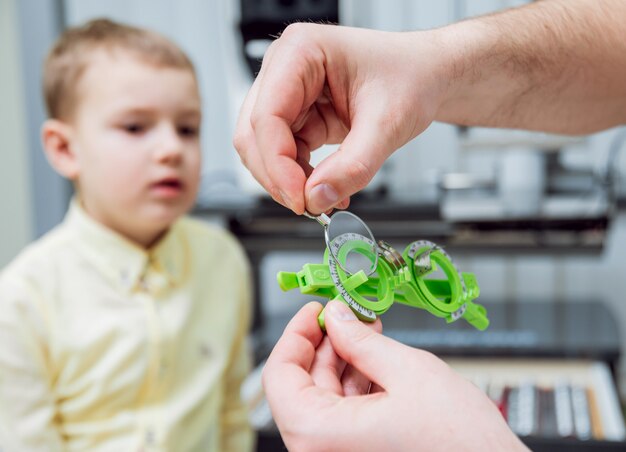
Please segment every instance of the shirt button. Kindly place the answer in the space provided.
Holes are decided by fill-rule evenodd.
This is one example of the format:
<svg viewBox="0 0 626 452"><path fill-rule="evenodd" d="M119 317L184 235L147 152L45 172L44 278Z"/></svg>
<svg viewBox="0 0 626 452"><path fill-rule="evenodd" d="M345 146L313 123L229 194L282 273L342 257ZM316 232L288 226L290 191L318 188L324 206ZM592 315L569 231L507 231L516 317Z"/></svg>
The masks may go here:
<svg viewBox="0 0 626 452"><path fill-rule="evenodd" d="M206 343L201 343L199 349L200 354L203 358L208 359L211 357L212 353L211 347Z"/></svg>
<svg viewBox="0 0 626 452"><path fill-rule="evenodd" d="M120 278L121 282L125 285L127 285L129 281L129 272L126 270L122 270L120 273Z"/></svg>

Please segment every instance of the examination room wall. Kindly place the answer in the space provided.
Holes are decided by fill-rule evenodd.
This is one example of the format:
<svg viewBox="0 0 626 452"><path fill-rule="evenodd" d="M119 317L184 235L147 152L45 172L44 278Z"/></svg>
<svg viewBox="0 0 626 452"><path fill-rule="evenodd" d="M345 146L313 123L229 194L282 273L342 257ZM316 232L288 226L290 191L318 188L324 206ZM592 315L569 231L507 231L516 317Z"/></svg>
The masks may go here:
<svg viewBox="0 0 626 452"><path fill-rule="evenodd" d="M61 8L67 24L75 24L99 15L155 29L175 39L191 56L198 69L205 110L203 140L204 157L202 199L213 196L216 182L235 191L245 176L230 142L238 109L252 78L242 72L243 63L235 55L238 42L234 34L237 1L165 0L160 1L136 0L93 1L89 0L41 1L49 7ZM549 300L555 303L570 303L592 299L604 301L613 312L622 332L622 354L626 348L626 252L626 215L618 214L611 225L605 249L597 256L558 256L551 254L528 256L487 254L480 252L455 256L460 267L477 275L483 298L508 303L518 303ZM34 83L39 79L29 73L32 84L25 87L20 40L28 33L20 33L17 17L20 7L17 0L0 0L0 120L3 140L0 153L0 235L0 265L5 265L22 246L42 232L35 227L35 217L38 207L33 199L43 188L35 186L31 148L37 143L39 130L26 120L28 100L40 95L40 88ZM391 191L420 190L442 171L497 171L497 156L491 151L477 151L470 155L460 150L460 141L456 127L436 123L420 137L393 156L385 168ZM391 30L434 27L464 17L525 3L521 1L444 1L438 2L395 0L345 1L341 11L348 24ZM589 137L577 144L568 156L575 165L591 168L602 167L616 130L612 130ZM273 268L264 270L266 282L262 281L262 299L276 299L283 295L275 288ZM622 359L620 390L626 394L626 360ZM621 174L626 173L625 159L617 161ZM48 39L34 34L31 39ZM63 213L57 211L55 219Z"/></svg>
<svg viewBox="0 0 626 452"><path fill-rule="evenodd" d="M29 161L25 120L24 87L21 83L22 79L19 48L19 36L16 19L17 0L0 0L0 134L2 138L0 146L0 267L6 265L15 254L31 240L33 234L30 196Z"/></svg>

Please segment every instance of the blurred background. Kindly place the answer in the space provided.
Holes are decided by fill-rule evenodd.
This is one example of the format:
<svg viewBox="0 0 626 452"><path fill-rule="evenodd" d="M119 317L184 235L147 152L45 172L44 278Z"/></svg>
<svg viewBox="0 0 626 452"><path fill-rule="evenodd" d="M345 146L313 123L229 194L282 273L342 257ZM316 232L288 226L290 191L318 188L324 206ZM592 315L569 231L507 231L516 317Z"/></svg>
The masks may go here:
<svg viewBox="0 0 626 452"><path fill-rule="evenodd" d="M596 441L625 439L618 394L626 395L626 366L619 356L626 345L626 252L626 188L622 182L626 169L624 128L582 137L569 137L500 129L463 128L437 123L394 154L365 191L354 198L351 210L367 221L375 235L402 249L414 240L429 239L444 246L462 270L475 273L482 292L478 302L487 305L493 325L482 334L459 322L448 326L424 311L407 313L394 305L385 319L386 334L450 357L450 361L499 401L506 392L511 403L523 404L534 393L531 427L511 415L509 421L522 436L577 438L591 447ZM287 320L309 297L280 291L275 281L276 271L299 271L305 262L322 262L323 236L318 224L296 216L270 201L240 163L231 141L238 110L272 38L292 21L309 20L394 31L425 29L527 3L509 0L233 0L0 0L0 267L6 265L25 245L62 221L72 187L50 170L41 150L39 128L45 117L40 86L42 58L62 29L101 16L159 31L177 42L195 62L204 102L202 188L194 214L231 230L240 238L253 263L257 288L253 338L258 362L262 361ZM564 386L571 396L571 411L575 414L576 388L584 387L588 409L595 403L606 411L601 429L572 428L563 434L547 433L540 414L541 397L547 386L560 395ZM334 150L332 146L316 151L315 162ZM608 392L592 393L594 386L609 387Z"/></svg>

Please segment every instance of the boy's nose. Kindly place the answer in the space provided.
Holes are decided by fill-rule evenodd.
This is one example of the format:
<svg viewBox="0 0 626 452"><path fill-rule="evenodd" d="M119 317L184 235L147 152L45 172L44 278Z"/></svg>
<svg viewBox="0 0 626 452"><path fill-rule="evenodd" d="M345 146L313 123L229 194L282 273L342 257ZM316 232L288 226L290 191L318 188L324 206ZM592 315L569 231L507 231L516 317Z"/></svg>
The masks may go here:
<svg viewBox="0 0 626 452"><path fill-rule="evenodd" d="M180 163L183 153L183 141L178 132L175 126L168 126L163 127L158 137L159 141L157 148L156 158L160 162L170 164L176 164Z"/></svg>

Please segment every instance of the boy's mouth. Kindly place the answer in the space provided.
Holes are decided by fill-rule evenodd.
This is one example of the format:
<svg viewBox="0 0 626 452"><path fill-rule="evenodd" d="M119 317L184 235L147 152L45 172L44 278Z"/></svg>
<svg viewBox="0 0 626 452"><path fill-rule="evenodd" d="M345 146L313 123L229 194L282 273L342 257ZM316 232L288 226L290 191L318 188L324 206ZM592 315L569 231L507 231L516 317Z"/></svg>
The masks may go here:
<svg viewBox="0 0 626 452"><path fill-rule="evenodd" d="M175 178L171 178L167 179L164 179L160 181L155 184L156 186L160 186L176 188L180 188L183 186L182 185L181 181Z"/></svg>
<svg viewBox="0 0 626 452"><path fill-rule="evenodd" d="M158 194L165 197L172 197L177 195L183 191L184 186L181 180L176 178L165 178L154 183L151 187Z"/></svg>

